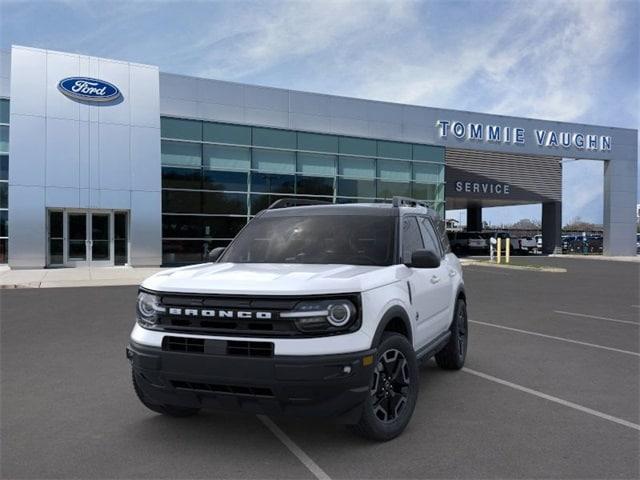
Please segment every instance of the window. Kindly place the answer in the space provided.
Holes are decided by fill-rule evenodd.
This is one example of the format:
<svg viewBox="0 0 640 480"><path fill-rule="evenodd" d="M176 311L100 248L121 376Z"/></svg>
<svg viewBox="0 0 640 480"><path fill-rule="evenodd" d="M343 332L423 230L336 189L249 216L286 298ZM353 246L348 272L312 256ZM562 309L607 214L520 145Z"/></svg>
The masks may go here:
<svg viewBox="0 0 640 480"><path fill-rule="evenodd" d="M237 145L251 145L251 127L216 123L205 122L203 125L203 140L208 142L234 144Z"/></svg>
<svg viewBox="0 0 640 480"><path fill-rule="evenodd" d="M204 145L203 150L204 166L210 168L230 170L242 170L246 171L250 169L251 161L251 154L249 148L223 146L217 145Z"/></svg>
<svg viewBox="0 0 640 480"><path fill-rule="evenodd" d="M415 197L427 202L440 212L444 212L444 148L410 143L295 131L291 130L172 118L161 118L163 245L165 262L182 264L202 260L205 253L214 243L234 236L247 220L280 198L291 197L340 202L383 202L397 195ZM0 185L8 176L8 155L0 153ZM0 101L0 120L8 115L8 102ZM6 205L6 193L0 187L0 205Z"/></svg>
<svg viewBox="0 0 640 480"><path fill-rule="evenodd" d="M8 153L9 151L9 127L5 125L0 125L0 153Z"/></svg>
<svg viewBox="0 0 640 480"><path fill-rule="evenodd" d="M421 217L419 221L423 238L424 239L425 249L429 250L435 253L440 256L442 256L442 251L439 241L431 223L427 218Z"/></svg>
<svg viewBox="0 0 640 480"><path fill-rule="evenodd" d="M163 190L162 195L162 212L179 213L202 213L201 196L201 192L182 191L170 190Z"/></svg>
<svg viewBox="0 0 640 480"><path fill-rule="evenodd" d="M8 124L10 121L10 115L9 104L10 104L9 100L5 99L0 99L0 123L4 123Z"/></svg>
<svg viewBox="0 0 640 480"><path fill-rule="evenodd" d="M203 202L202 207L202 213L215 214L234 214L247 215L247 196L244 192L240 194L236 193L210 192L203 192L202 195Z"/></svg>
<svg viewBox="0 0 640 480"><path fill-rule="evenodd" d="M4 210L0 211L0 237L8 237L8 212L7 210Z"/></svg>
<svg viewBox="0 0 640 480"><path fill-rule="evenodd" d="M378 166L378 177L384 180L408 182L411 180L411 163L409 162L386 160L378 160L377 164Z"/></svg>
<svg viewBox="0 0 640 480"><path fill-rule="evenodd" d="M406 263L410 262L413 252L424 248L423 242L416 217L405 217L402 221L402 261Z"/></svg>
<svg viewBox="0 0 640 480"><path fill-rule="evenodd" d="M333 181L333 177L329 178L302 176L296 176L296 194L315 195L321 195L332 196L334 191Z"/></svg>
<svg viewBox="0 0 640 480"><path fill-rule="evenodd" d="M411 184L407 182L391 182L379 180L377 182L377 197L384 199L389 199L395 196L404 196L406 197L411 196Z"/></svg>
<svg viewBox="0 0 640 480"><path fill-rule="evenodd" d="M252 168L263 172L274 173L295 173L296 165L296 156L295 152L272 150L255 149L253 153Z"/></svg>
<svg viewBox="0 0 640 480"><path fill-rule="evenodd" d="M433 164L427 164L413 163L413 180L418 182L427 183L438 183L443 181L444 167L443 165Z"/></svg>
<svg viewBox="0 0 640 480"><path fill-rule="evenodd" d="M372 198L376 197L376 182L373 180L362 180L343 178L338 178L337 185L338 195L350 197Z"/></svg>
<svg viewBox="0 0 640 480"><path fill-rule="evenodd" d="M161 117L161 135L163 138L182 139L187 140L202 141L202 122L198 121Z"/></svg>
<svg viewBox="0 0 640 480"><path fill-rule="evenodd" d="M253 145L267 147L291 149L296 149L297 145L296 132L292 131L266 128L253 128Z"/></svg>
<svg viewBox="0 0 640 480"><path fill-rule="evenodd" d="M398 142L378 141L378 157L406 159L410 160L412 157L412 145Z"/></svg>
<svg viewBox="0 0 640 480"><path fill-rule="evenodd" d="M428 200L435 199L437 195L438 185L430 184L412 183L412 192L411 197L422 200Z"/></svg>
<svg viewBox="0 0 640 480"><path fill-rule="evenodd" d="M266 174L253 172L255 173L251 173L251 188L252 192L277 193L294 193L295 187L295 175Z"/></svg>
<svg viewBox="0 0 640 480"><path fill-rule="evenodd" d="M247 178L248 174L244 172L228 172L213 170L203 170L203 188L207 190L213 190L240 191L247 192Z"/></svg>
<svg viewBox="0 0 640 480"><path fill-rule="evenodd" d="M221 260L227 262L245 263L249 262L262 263L288 263L371 265L392 265L394 258L394 244L395 218L391 216L329 215L258 217L248 224L232 245L225 253Z"/></svg>
<svg viewBox="0 0 640 480"><path fill-rule="evenodd" d="M431 146L425 145L413 145L413 159L416 160L444 163L445 161L445 149L442 147Z"/></svg>
<svg viewBox="0 0 640 480"><path fill-rule="evenodd" d="M8 208L8 183L6 182L0 182L0 208Z"/></svg>
<svg viewBox="0 0 640 480"><path fill-rule="evenodd" d="M234 238L241 229L245 226L247 221L246 217L201 217L202 225L202 236L208 238Z"/></svg>
<svg viewBox="0 0 640 480"><path fill-rule="evenodd" d="M339 156L339 175L364 179L374 179L376 176L376 163L374 159L370 158Z"/></svg>
<svg viewBox="0 0 640 480"><path fill-rule="evenodd" d="M8 180L8 177L9 159L7 155L0 155L0 181L3 180Z"/></svg>
<svg viewBox="0 0 640 480"><path fill-rule="evenodd" d="M162 141L161 148L161 160L163 165L201 166L202 162L201 154L202 150L201 144L167 141Z"/></svg>
<svg viewBox="0 0 640 480"><path fill-rule="evenodd" d="M297 172L307 175L330 176L335 176L336 172L336 156L330 155L303 153L298 153L297 160Z"/></svg>
<svg viewBox="0 0 640 480"><path fill-rule="evenodd" d="M375 140L371 140L347 137L339 137L339 153L369 157L375 157L377 154L377 145Z"/></svg>
<svg viewBox="0 0 640 480"><path fill-rule="evenodd" d="M203 237L201 217L197 216L179 215L162 215L162 233L163 237L176 238L199 238Z"/></svg>
<svg viewBox="0 0 640 480"><path fill-rule="evenodd" d="M202 189L202 170L199 168L188 168L162 167L162 188L169 188L194 189Z"/></svg>
<svg viewBox="0 0 640 480"><path fill-rule="evenodd" d="M114 263L116 265L125 265L128 261L128 231L127 212L116 212L114 215L114 252L115 256Z"/></svg>
<svg viewBox="0 0 640 480"><path fill-rule="evenodd" d="M300 132L298 135L298 142L297 149L302 150L315 151L320 152L337 153L339 148L338 143L338 137L329 135L305 133Z"/></svg>

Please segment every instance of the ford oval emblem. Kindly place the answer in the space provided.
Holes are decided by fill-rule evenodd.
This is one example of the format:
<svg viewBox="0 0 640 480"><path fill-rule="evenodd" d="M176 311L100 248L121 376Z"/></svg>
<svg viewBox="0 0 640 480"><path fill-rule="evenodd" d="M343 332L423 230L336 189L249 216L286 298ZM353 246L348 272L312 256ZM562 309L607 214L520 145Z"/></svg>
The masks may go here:
<svg viewBox="0 0 640 480"><path fill-rule="evenodd" d="M61 80L58 85L58 89L65 95L71 98L93 102L108 102L119 98L121 94L119 89L114 85L108 82L94 78L84 77L69 77Z"/></svg>

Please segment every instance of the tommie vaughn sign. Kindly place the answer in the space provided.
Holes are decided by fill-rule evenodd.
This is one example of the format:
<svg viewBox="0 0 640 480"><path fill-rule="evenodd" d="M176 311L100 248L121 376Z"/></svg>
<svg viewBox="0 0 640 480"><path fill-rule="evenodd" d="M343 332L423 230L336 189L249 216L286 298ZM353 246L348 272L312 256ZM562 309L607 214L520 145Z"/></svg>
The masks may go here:
<svg viewBox="0 0 640 480"><path fill-rule="evenodd" d="M459 121L439 120L435 123L439 136L446 139L450 134L456 138L462 140L509 144L519 144L524 145L526 141L526 132L524 128L499 125L486 125L479 123L464 123ZM568 132L534 129L534 138L538 146L548 148L562 147L567 148L574 147L578 149L583 149L595 151L611 151L612 136L597 135L578 132Z"/></svg>
<svg viewBox="0 0 640 480"><path fill-rule="evenodd" d="M84 77L69 77L61 80L58 84L58 89L65 95L71 98L93 102L108 102L118 99L121 95L120 90L114 85L108 82L94 78Z"/></svg>

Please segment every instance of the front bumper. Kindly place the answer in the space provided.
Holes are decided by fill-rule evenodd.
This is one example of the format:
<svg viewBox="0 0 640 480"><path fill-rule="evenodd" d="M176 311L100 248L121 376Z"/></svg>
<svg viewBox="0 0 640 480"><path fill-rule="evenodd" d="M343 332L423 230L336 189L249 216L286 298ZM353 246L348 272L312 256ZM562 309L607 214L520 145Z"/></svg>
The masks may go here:
<svg viewBox="0 0 640 480"><path fill-rule="evenodd" d="M131 342L127 348L127 357L131 363L136 380L143 393L152 403L224 410L239 410L270 415L309 416L331 417L345 423L354 423L359 419L363 402L369 393L369 385L375 362L363 362L364 357L375 356L375 349L355 353L317 356L288 356L278 355L268 358L167 351Z"/></svg>

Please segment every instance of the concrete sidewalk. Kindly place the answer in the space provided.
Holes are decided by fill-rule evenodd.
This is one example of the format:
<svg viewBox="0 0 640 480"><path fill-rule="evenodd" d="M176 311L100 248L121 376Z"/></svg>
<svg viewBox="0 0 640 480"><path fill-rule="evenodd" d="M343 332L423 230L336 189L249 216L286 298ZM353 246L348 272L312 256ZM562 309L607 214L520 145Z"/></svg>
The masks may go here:
<svg viewBox="0 0 640 480"><path fill-rule="evenodd" d="M147 277L163 269L160 268L139 268L120 266L116 267L41 269L21 269L15 270L4 267L0 267L0 288L42 288L65 287L100 286L131 285L138 285Z"/></svg>

